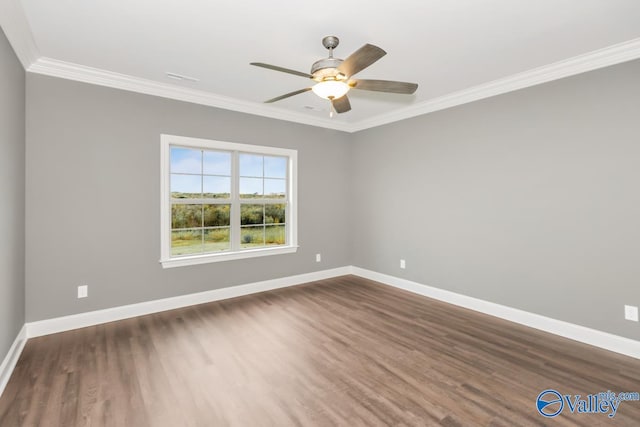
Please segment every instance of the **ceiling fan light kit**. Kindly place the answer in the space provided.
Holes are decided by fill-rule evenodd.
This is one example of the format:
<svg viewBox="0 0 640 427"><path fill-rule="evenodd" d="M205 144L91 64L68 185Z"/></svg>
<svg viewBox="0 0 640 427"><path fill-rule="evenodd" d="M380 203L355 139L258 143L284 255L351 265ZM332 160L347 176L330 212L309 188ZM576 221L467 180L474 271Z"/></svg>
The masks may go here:
<svg viewBox="0 0 640 427"><path fill-rule="evenodd" d="M349 85L342 81L332 80L326 80L318 83L313 86L312 89L313 92L320 97L328 100L337 99L345 95L349 91L350 87Z"/></svg>
<svg viewBox="0 0 640 427"><path fill-rule="evenodd" d="M350 89L354 89L401 94L413 94L417 89L418 85L414 83L380 80L356 80L351 77L371 65L385 55L385 51L378 47L367 43L351 55L345 60L333 57L333 50L339 45L339 39L334 36L327 36L322 39L323 46L329 50L329 57L317 61L312 65L310 74L269 64L252 62L251 65L309 78L318 83L310 87L298 90L264 101L267 103L271 103L312 90L318 96L331 102L331 112L344 113L351 109L350 103L346 94Z"/></svg>

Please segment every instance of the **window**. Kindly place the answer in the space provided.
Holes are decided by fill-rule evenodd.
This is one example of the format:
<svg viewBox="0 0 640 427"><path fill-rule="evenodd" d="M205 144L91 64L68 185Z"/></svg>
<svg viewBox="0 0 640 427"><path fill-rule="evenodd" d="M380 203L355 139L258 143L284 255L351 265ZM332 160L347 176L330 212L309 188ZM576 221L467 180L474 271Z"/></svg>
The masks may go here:
<svg viewBox="0 0 640 427"><path fill-rule="evenodd" d="M297 248L296 231L296 169L297 151L292 150L166 135L161 135L162 152L161 261L164 268L219 261L295 252Z"/></svg>

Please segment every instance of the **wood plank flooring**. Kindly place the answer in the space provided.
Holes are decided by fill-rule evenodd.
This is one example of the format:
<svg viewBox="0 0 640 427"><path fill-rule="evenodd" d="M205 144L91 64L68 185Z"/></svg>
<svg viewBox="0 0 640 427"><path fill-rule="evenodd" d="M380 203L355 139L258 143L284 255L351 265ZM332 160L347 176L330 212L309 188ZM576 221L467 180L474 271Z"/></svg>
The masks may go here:
<svg viewBox="0 0 640 427"><path fill-rule="evenodd" d="M572 414L567 411L549 421L537 413L534 400L541 391L552 387L563 393L585 395L602 391L640 391L640 361L351 276L346 276L310 284L170 311L47 336L29 340L0 402L0 426L397 426L519 426L552 425L565 426L640 426L640 402L622 402L614 419L598 414Z"/></svg>

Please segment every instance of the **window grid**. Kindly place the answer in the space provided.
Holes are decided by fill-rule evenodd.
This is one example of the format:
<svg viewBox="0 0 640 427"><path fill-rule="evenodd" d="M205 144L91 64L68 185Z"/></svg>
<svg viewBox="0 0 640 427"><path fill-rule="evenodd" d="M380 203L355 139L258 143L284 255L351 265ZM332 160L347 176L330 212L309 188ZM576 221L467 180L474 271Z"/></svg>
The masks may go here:
<svg viewBox="0 0 640 427"><path fill-rule="evenodd" d="M284 205L284 215L285 221L277 224L282 226L285 230L285 240L282 244L287 244L286 238L287 234L286 232L288 212L288 193L285 191L284 197L278 198L268 197L265 193L265 183L266 179L274 179L266 174L265 166L267 157L271 158L275 157L254 153L238 152L235 158L235 164L238 169L238 173L233 175L238 177L238 190L236 193L241 213L244 206L257 205L262 206L262 224L244 224L240 223L239 229L240 233L240 238L235 238L233 243L239 245L238 250L246 250L255 247L266 247L271 244L267 241L267 226L272 225L266 223L266 205ZM242 178L261 179L261 189L260 193L261 197L242 197L239 186ZM257 157L261 157L261 175L245 173L240 169L240 159L242 155ZM261 240L255 245L251 234L247 233L249 230L261 228ZM288 167L285 167L285 177L280 179L285 182L285 189L289 178Z"/></svg>
<svg viewBox="0 0 640 427"><path fill-rule="evenodd" d="M216 251L206 251L205 244L205 231L210 230L229 230L229 245L220 251L233 252L254 248L288 244L287 233L289 199L287 190L289 178L289 161L286 157L236 151L228 151L199 149L200 157L200 174L181 172L175 172L170 168L170 179L177 175L186 176L200 176L200 198L175 198L170 190L170 204L172 211L171 217L173 221L173 205L201 205L200 227L174 228L172 223L171 232L200 232L200 251L184 251L180 253L172 248L172 257L211 253ZM206 152L221 153L229 153L231 160L231 175L205 173L205 156ZM205 226L205 205L230 205L229 225ZM209 197L205 198L205 177L218 177L230 179L230 198ZM262 176L256 175L240 175L240 157L243 154L260 157L262 161ZM241 224L242 205L262 205L262 224ZM240 190L240 178L262 179L260 197L242 197ZM267 175L265 168L265 160L266 157L285 159L285 178ZM266 205L284 205L284 221L268 223L266 216ZM265 183L267 179L283 182L285 190L282 197L269 197L265 193ZM267 227L283 227L284 242L280 243L269 243L267 237ZM246 240L247 234L242 235L244 229L258 228L262 229L262 240L256 244ZM170 148L192 148L190 147L171 143Z"/></svg>

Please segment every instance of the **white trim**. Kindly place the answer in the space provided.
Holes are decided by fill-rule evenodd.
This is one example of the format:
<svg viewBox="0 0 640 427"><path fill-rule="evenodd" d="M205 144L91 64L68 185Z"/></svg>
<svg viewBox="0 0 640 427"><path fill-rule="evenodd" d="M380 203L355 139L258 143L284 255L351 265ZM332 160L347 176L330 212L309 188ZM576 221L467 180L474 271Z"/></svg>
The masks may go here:
<svg viewBox="0 0 640 427"><path fill-rule="evenodd" d="M640 341L634 340L559 320L471 297L392 276L357 267L351 267L352 274L421 295L503 319L577 341L636 358L640 360Z"/></svg>
<svg viewBox="0 0 640 427"><path fill-rule="evenodd" d="M35 73L157 96L251 114L347 132L355 132L433 112L578 74L640 58L640 37L628 41L499 79L429 100L353 123L311 116L253 102L240 100L210 93L84 66L44 57L40 58L28 67L27 71ZM17 44L10 38L15 50Z"/></svg>
<svg viewBox="0 0 640 427"><path fill-rule="evenodd" d="M154 313L220 300L242 296L270 290L298 285L349 274L350 267L337 268L241 285L228 287L197 293L105 309L28 323L26 325L28 338L51 334L124 319Z"/></svg>
<svg viewBox="0 0 640 427"><path fill-rule="evenodd" d="M297 252L298 246L284 246L270 247L229 252L178 257L160 260L163 268L170 268L179 267L217 262L237 260L244 259L267 256L288 254Z"/></svg>
<svg viewBox="0 0 640 427"><path fill-rule="evenodd" d="M0 398L11 376L27 340L27 330L26 325L24 325L19 332L5 357L0 365Z"/></svg>
<svg viewBox="0 0 640 427"><path fill-rule="evenodd" d="M160 262L163 268L169 268L274 255L295 253L298 247L297 238L297 150L292 149L213 140L165 134L161 134L160 140L161 146L161 163L160 167L161 183L161 212L160 219L161 253ZM233 206L239 207L241 201L238 197L239 179L237 175L238 161L238 153L250 153L286 157L288 165L287 178L287 199L274 200L274 203L286 203L287 207L286 228L286 245L245 249L240 248L238 233L240 229L239 212L231 216L230 227L231 246L229 251L176 257L171 257L171 232L170 159L170 148L172 144L200 149L207 149L227 151L232 154L231 182L233 187L231 193L231 198L220 202ZM261 199L251 199L252 202L261 203Z"/></svg>
<svg viewBox="0 0 640 427"><path fill-rule="evenodd" d="M40 56L24 12L21 3L17 0L4 0L0 2L0 25L25 70L27 70Z"/></svg>
<svg viewBox="0 0 640 427"><path fill-rule="evenodd" d="M289 203L287 204L288 208L287 214L289 218L288 220L285 216L286 231L288 234L288 244L293 247L298 245L298 153L296 149L290 156L288 164L289 168L288 173L288 190L289 194L287 196Z"/></svg>
<svg viewBox="0 0 640 427"><path fill-rule="evenodd" d="M198 148L209 148L215 150L249 152L258 152L264 154L278 156L291 156L297 154L297 150L263 145L257 145L208 139L167 134L161 134L161 143L168 144L174 143L183 146Z"/></svg>
<svg viewBox="0 0 640 427"><path fill-rule="evenodd" d="M178 86L85 66L45 57L41 57L26 70L29 72L72 80L145 94L219 108L276 119L343 131L348 131L349 125L340 121L310 116L306 114L289 111L278 107L255 102L247 101L203 91Z"/></svg>

